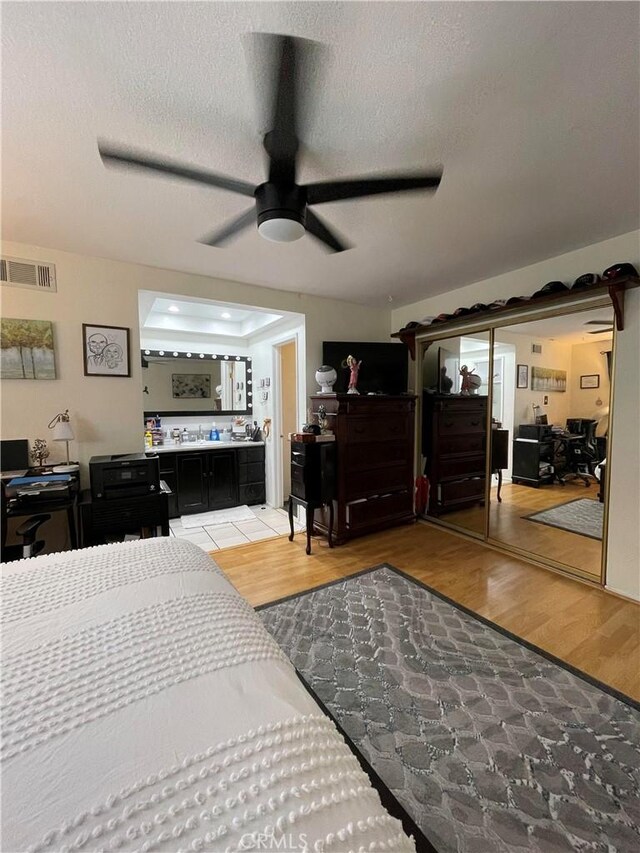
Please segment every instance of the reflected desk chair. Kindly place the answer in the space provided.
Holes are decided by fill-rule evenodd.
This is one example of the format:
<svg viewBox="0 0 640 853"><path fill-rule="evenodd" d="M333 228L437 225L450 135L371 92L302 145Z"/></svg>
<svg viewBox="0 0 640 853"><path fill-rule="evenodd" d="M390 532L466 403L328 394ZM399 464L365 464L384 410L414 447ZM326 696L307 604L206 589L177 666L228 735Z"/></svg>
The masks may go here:
<svg viewBox="0 0 640 853"><path fill-rule="evenodd" d="M590 486L592 481L597 481L594 472L598 461L598 453L595 438L596 421L588 419L567 419L567 432L560 440L563 446L565 461L565 469L560 478L560 482L565 483L571 479L581 479L586 487Z"/></svg>

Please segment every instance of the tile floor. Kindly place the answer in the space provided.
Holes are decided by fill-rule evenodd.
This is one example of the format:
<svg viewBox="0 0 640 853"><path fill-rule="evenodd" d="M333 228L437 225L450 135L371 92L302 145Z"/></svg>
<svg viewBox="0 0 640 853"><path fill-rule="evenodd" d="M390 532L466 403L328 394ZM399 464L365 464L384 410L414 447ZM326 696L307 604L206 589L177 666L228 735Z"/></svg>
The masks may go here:
<svg viewBox="0 0 640 853"><path fill-rule="evenodd" d="M258 540L270 538L281 535L289 535L290 531L288 517L286 510L264 505L250 507L255 519L204 527L183 528L181 518L170 520L171 534L175 536L187 539L207 551L213 551ZM305 527L294 519L294 527L298 532Z"/></svg>

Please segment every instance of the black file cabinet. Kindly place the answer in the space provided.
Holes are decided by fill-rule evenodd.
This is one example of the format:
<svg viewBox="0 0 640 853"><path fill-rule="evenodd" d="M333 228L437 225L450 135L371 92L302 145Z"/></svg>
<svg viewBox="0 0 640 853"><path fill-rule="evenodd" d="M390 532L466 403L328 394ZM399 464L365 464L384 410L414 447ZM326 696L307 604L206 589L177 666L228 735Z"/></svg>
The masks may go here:
<svg viewBox="0 0 640 853"><path fill-rule="evenodd" d="M335 442L291 442L291 492L289 500L289 516L291 529L290 540L293 540L293 507L296 502L306 508L306 523L307 541L306 554L310 553L310 539L313 531L314 511L328 504L330 518L328 534L329 547L333 546L332 538L333 528L333 503L336 491L336 483Z"/></svg>
<svg viewBox="0 0 640 853"><path fill-rule="evenodd" d="M539 441L518 438L513 441L513 456L512 483L520 485L527 485L535 487L553 482L555 478L554 455L554 439Z"/></svg>

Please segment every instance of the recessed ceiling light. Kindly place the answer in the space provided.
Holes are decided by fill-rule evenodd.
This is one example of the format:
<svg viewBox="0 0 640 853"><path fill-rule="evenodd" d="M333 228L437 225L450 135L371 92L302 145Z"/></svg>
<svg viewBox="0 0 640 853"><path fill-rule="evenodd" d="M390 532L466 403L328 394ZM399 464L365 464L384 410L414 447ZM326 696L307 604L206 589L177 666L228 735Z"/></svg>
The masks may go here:
<svg viewBox="0 0 640 853"><path fill-rule="evenodd" d="M231 314L228 312L223 312L220 316L224 319L229 319L231 318Z"/></svg>
<svg viewBox="0 0 640 853"><path fill-rule="evenodd" d="M168 309L170 312L175 313L179 313L180 311L179 307L175 305L170 305Z"/></svg>

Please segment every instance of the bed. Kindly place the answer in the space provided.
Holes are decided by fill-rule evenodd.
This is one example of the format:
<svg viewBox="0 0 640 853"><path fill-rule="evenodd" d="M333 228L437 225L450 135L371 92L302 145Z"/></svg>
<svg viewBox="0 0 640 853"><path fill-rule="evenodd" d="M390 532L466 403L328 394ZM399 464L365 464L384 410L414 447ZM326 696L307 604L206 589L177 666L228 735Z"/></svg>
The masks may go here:
<svg viewBox="0 0 640 853"><path fill-rule="evenodd" d="M302 686L291 664L211 558L194 544L174 538L163 538L43 556L2 566L2 851L236 851L252 849L322 853L354 851L413 851L415 846L389 814L339 732Z"/></svg>

